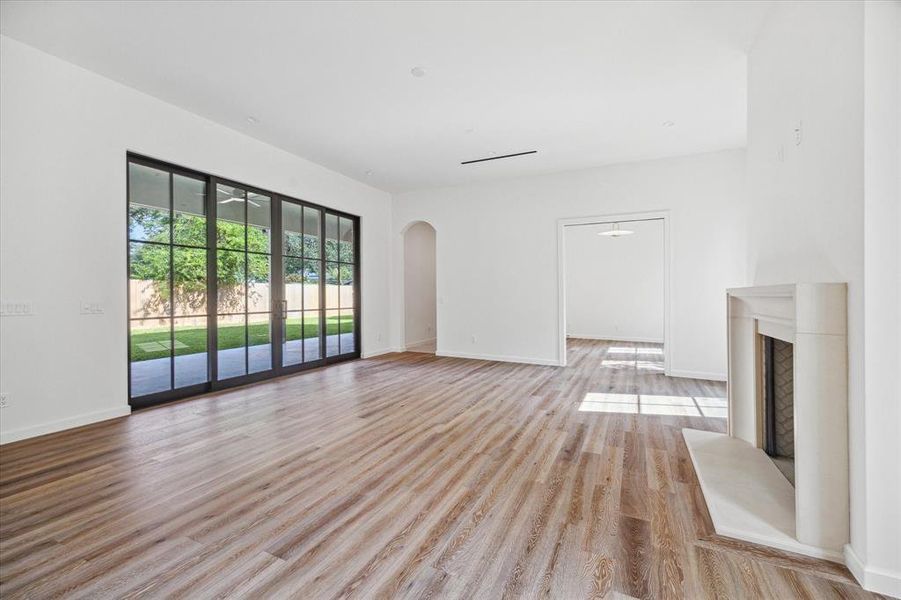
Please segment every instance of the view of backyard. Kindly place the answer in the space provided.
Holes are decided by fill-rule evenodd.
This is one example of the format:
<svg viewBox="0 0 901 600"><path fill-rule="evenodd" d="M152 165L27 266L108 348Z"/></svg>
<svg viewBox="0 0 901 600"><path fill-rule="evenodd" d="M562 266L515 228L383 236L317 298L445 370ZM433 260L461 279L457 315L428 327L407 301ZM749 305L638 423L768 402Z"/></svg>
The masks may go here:
<svg viewBox="0 0 901 600"><path fill-rule="evenodd" d="M131 360L136 362L170 356L170 332L167 327L134 331L131 336ZM207 329L203 327L177 327L175 331L174 355L179 356L207 352ZM286 337L288 341L319 337L319 322L308 318L306 323L302 325L300 317L289 317L286 321ZM218 349L223 350L245 346L244 325L237 324L217 328ZM269 321L248 324L247 330L248 345L252 346L271 343ZM353 332L353 315L327 316L326 323L326 336Z"/></svg>
<svg viewBox="0 0 901 600"><path fill-rule="evenodd" d="M289 200L273 201L272 196L220 183L215 184L215 230L208 230L208 182L199 177L132 162L129 166L129 325L130 393L133 398L211 382L237 378L354 354L359 351L355 328L359 300L356 284L355 224L353 220ZM279 231L272 230L273 215L281 214ZM216 343L209 345L209 327L215 327Z"/></svg>

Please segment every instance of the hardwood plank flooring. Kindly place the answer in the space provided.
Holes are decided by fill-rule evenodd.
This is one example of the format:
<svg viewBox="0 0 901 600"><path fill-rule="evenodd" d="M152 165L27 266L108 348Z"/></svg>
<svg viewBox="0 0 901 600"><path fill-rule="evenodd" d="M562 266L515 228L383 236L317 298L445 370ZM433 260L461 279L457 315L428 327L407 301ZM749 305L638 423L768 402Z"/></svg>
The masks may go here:
<svg viewBox="0 0 901 600"><path fill-rule="evenodd" d="M705 417L692 398L724 398L723 383L664 377L659 345L570 340L568 368L441 358L421 353L395 354L349 363L135 413L129 417L3 446L0 450L0 594L4 598L217 598L869 598L843 567L715 536L680 431L684 426L723 432L726 419Z"/></svg>

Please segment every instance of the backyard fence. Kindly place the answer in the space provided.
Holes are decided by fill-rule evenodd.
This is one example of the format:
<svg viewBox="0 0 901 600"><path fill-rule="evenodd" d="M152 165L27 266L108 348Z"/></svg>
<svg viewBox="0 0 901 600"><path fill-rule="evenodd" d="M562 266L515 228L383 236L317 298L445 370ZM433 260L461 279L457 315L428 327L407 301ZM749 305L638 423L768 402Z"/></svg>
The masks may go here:
<svg viewBox="0 0 901 600"><path fill-rule="evenodd" d="M143 320L132 322L132 329L152 329L167 326L168 320L164 318L152 318L168 312L168 300L163 298L159 292L159 282L152 280L129 280L130 317ZM315 310L320 308L319 296L320 284L287 283L285 287L285 298L289 310ZM205 293L181 293L175 288L174 315L201 315L207 312ZM267 312L274 309L278 311L280 307L271 307L270 284L253 283L246 287L247 312ZM326 309L348 309L354 306L354 287L350 285L339 285L325 284ZM225 306L220 306L218 312L244 312L244 286L240 285L220 286L220 295ZM199 327L204 324L203 318L184 317L182 321L196 320ZM236 315L235 322L244 318Z"/></svg>

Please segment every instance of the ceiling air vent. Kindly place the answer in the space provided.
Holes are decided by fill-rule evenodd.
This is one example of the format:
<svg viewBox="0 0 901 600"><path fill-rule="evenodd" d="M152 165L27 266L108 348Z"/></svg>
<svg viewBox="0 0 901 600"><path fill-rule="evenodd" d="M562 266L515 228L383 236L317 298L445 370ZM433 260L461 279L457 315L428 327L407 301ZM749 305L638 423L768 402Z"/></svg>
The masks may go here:
<svg viewBox="0 0 901 600"><path fill-rule="evenodd" d="M498 156L494 156L461 162L460 164L464 165L488 161L510 158L515 157L537 153L537 150L528 151L504 155Z"/></svg>

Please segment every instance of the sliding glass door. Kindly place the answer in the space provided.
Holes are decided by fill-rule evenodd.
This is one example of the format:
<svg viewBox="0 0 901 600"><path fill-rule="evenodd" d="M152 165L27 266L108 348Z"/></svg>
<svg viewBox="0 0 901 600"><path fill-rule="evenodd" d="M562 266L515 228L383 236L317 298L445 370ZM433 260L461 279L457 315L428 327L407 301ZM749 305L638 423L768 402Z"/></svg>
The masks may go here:
<svg viewBox="0 0 901 600"><path fill-rule="evenodd" d="M217 380L224 380L272 370L272 314L271 245L272 201L270 196L235 185L216 182L216 220L217 352Z"/></svg>
<svg viewBox="0 0 901 600"><path fill-rule="evenodd" d="M321 349L322 341L321 315L322 299L322 210L284 199L281 203L282 241L282 324L283 338L282 363L285 367L319 361L322 357Z"/></svg>
<svg viewBox="0 0 901 600"><path fill-rule="evenodd" d="M356 257L354 220L327 212L325 220L325 257L326 289L325 300L326 356L331 357L354 352L356 347L355 326L355 255Z"/></svg>
<svg viewBox="0 0 901 600"><path fill-rule="evenodd" d="M354 218L289 200L281 200L282 244L282 284L281 289L283 345L282 352L282 366L287 367L355 354L358 344L356 336L356 261L357 251L355 231L357 226Z"/></svg>
<svg viewBox="0 0 901 600"><path fill-rule="evenodd" d="M208 253L206 227L206 181L191 174L170 169L163 169L140 162L131 162L128 167L129 311L131 396L144 396L197 386L209 382L208 346Z"/></svg>
<svg viewBox="0 0 901 600"><path fill-rule="evenodd" d="M145 158L128 156L129 390L132 405L139 407L348 359L359 357L359 218L304 202Z"/></svg>

